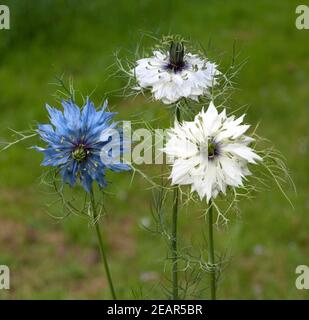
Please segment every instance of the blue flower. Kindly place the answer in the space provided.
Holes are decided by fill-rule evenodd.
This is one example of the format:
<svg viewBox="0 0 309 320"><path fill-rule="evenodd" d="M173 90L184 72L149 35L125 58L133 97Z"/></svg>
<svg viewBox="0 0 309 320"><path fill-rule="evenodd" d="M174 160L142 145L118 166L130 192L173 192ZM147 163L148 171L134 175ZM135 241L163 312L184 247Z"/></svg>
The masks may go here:
<svg viewBox="0 0 309 320"><path fill-rule="evenodd" d="M116 113L106 112L107 104L106 100L101 110L96 111L93 103L87 98L86 104L81 110L76 104L71 101L62 101L63 112L48 105L46 107L50 117L51 124L40 124L37 131L43 141L47 143L47 148L34 147L37 151L42 152L45 156L42 165L47 166L57 167L65 183L69 183L72 188L79 180L87 192L91 192L94 180L102 188L106 186L105 173L107 168L117 172L125 170L131 170L129 166L119 161L102 162L101 152L111 141L111 137L108 133L116 129L117 122L110 122ZM116 139L112 143L113 149L118 148L117 154L121 156L123 153L123 140L121 132L119 135L120 139ZM111 156L111 151L106 152Z"/></svg>

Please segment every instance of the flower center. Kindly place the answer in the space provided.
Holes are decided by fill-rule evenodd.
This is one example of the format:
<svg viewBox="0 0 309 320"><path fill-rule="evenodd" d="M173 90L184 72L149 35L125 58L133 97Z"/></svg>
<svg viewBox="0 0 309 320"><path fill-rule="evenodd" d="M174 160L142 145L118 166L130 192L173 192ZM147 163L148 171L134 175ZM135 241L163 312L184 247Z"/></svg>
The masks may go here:
<svg viewBox="0 0 309 320"><path fill-rule="evenodd" d="M83 161L86 158L87 154L87 150L86 150L84 145L81 144L79 145L72 151L72 155L73 159L79 162Z"/></svg>
<svg viewBox="0 0 309 320"><path fill-rule="evenodd" d="M176 73L183 70L186 65L184 58L185 52L183 43L176 42L172 41L170 46L169 53L169 62L166 67L168 67L166 68L173 71Z"/></svg>
<svg viewBox="0 0 309 320"><path fill-rule="evenodd" d="M218 144L213 141L211 141L210 143L209 141L208 148L208 159L212 159L219 154L219 151Z"/></svg>

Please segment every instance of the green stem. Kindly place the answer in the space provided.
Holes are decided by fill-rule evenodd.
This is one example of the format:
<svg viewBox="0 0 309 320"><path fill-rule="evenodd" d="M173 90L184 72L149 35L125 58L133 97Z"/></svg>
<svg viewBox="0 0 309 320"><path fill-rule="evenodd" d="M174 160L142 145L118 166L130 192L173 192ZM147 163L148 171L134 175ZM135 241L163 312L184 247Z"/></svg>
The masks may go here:
<svg viewBox="0 0 309 320"><path fill-rule="evenodd" d="M172 264L173 262L172 270L172 274L173 294L173 300L177 300L179 299L178 292L178 262L177 241L177 223L178 217L179 195L179 188L177 185L174 190L173 201L173 205L172 226L172 238L171 242L172 252ZM176 105L175 114L176 118L179 123L180 120L180 108Z"/></svg>
<svg viewBox="0 0 309 320"><path fill-rule="evenodd" d="M172 264L173 262L172 271L173 294L173 300L178 300L178 264L177 243L177 227L178 209L179 195L178 186L174 189L173 206L172 227L172 239L171 243L172 247Z"/></svg>
<svg viewBox="0 0 309 320"><path fill-rule="evenodd" d="M208 215L208 262L210 266L211 269L210 274L210 278L211 298L212 300L216 300L216 277L215 260L214 249L213 228L213 207L211 201L209 205L210 206L208 212L207 217Z"/></svg>
<svg viewBox="0 0 309 320"><path fill-rule="evenodd" d="M105 253L102 237L99 226L98 215L97 213L95 201L93 192L91 189L90 195L91 205L93 213L94 223L95 221L95 227L99 245L100 251L104 266L108 281L111 293L113 300L117 300L112 280L107 260Z"/></svg>

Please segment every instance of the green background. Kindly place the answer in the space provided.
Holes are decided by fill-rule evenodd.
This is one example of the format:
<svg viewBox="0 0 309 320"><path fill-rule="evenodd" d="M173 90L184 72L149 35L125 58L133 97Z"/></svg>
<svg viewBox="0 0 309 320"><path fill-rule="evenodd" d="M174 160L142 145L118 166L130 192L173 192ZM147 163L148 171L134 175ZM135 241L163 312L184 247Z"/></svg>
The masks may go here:
<svg viewBox="0 0 309 320"><path fill-rule="evenodd" d="M54 104L54 77L64 73L66 77L73 77L76 88L86 95L95 90L92 96L97 105L107 93L125 85L121 78L110 78L109 66L114 63L114 54L118 49L123 53L134 50L141 37L141 32L176 33L196 40L207 46L211 39L211 57L223 66L229 64L235 39L240 61L247 59L247 63L237 77L237 90L232 99L232 107L249 105L247 121L254 124L260 121L259 134L268 138L285 156L297 189L297 197L290 187L287 192L296 207L294 211L275 187L256 195L255 199L241 203L242 216L232 217L228 228L216 231L215 236L218 252L229 251L230 262L225 269L219 285L218 297L229 299L303 299L309 297L308 291L295 289L295 268L302 264L309 265L308 209L309 137L308 124L309 78L308 30L297 30L295 25L297 1L181 1L128 0L124 1L1 1L11 8L11 30L0 30L0 141L13 140L9 128L20 131L25 130L39 122L47 122L45 103ZM87 220L73 215L57 223L48 213L61 214L59 205L45 206L53 201L46 187L39 184L44 168L40 167L41 155L28 148L34 141L25 141L0 154L0 264L9 265L11 272L11 287L10 291L0 290L0 298L27 299L110 298L97 250L94 233ZM159 282L169 275L168 270L164 273L167 251L164 242L140 227L141 222L151 218L150 209L151 192L147 183L137 175L130 186L131 174L109 175L112 181L107 190L110 194L106 200L107 214L102 221L102 229L108 245L107 249L115 285L121 298L164 298ZM125 99L110 93L109 100L111 107L119 112L118 119L130 119L141 112L140 117L148 121L158 116L168 120L168 112L159 104L149 104L143 98ZM180 232L184 244L201 238L204 224L200 209L185 207L180 214ZM153 168L145 166L142 171L149 174ZM202 298L209 297L207 290Z"/></svg>

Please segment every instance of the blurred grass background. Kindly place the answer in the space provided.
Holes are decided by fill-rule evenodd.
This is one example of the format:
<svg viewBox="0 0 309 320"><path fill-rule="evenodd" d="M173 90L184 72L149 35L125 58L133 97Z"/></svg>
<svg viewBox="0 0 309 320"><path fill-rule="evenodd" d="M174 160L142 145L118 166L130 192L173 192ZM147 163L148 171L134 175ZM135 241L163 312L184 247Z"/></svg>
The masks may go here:
<svg viewBox="0 0 309 320"><path fill-rule="evenodd" d="M5 141L11 139L8 128L23 131L38 122L46 122L45 102L54 103L53 94L56 88L50 85L56 75L73 76L76 87L85 95L96 89L91 98L98 104L106 94L124 85L121 79L106 79L109 75L108 67L114 62L113 53L117 50L134 50L140 38L140 31L181 34L199 41L206 46L211 38L213 57L224 66L231 60L234 39L241 59L249 59L237 79L239 90L232 96L234 106L249 105L247 120L251 124L261 121L259 133L270 140L285 155L298 191L297 197L287 190L295 206L294 212L275 187L269 191L257 195L257 200L242 202L242 216L232 220L228 230L220 230L214 233L218 251L231 250L232 258L221 279L218 296L227 299L301 299L309 297L308 292L295 289L295 269L298 264L309 264L308 210L309 136L308 128L309 74L308 30L298 31L295 26L295 11L298 1L217 1L148 0L92 1L54 0L22 1L1 1L11 8L11 31L0 30L0 140ZM85 220L77 217L70 217L58 223L49 216L46 205L52 198L38 182L44 169L40 167L41 155L29 149L26 141L0 154L0 264L7 264L11 270L11 287L9 291L0 290L0 298L12 299L85 298L108 298L109 294L97 250L93 231ZM103 219L102 229L108 242L108 254L117 289L121 298L133 298L132 290L147 298L164 298L157 283L169 274L163 271L166 248L163 242L140 227L141 222L150 219L149 205L151 194L142 178L137 176L129 189L130 173L109 176L113 181L108 190L111 194L106 203L108 215ZM117 118L129 119L143 110L144 119L152 119L159 116L168 118L168 112L157 104L147 104L144 99L126 100L110 94L110 105L121 114ZM184 209L181 213L180 229L184 239L199 237L204 225L199 211ZM144 166L145 173L152 169ZM60 209L55 205L53 212Z"/></svg>

